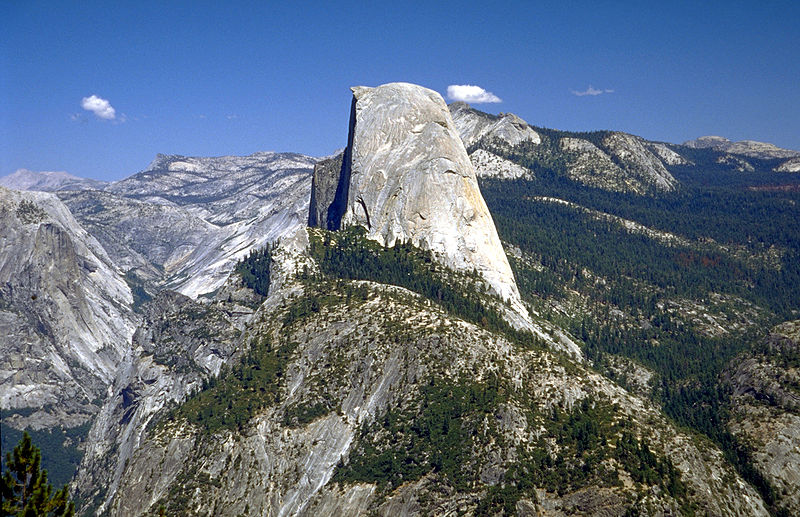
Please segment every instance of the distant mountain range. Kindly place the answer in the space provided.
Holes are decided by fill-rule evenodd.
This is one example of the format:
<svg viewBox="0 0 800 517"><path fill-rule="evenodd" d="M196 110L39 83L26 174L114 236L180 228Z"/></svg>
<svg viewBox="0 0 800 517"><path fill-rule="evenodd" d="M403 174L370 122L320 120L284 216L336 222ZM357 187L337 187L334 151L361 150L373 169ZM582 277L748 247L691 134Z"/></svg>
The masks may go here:
<svg viewBox="0 0 800 517"><path fill-rule="evenodd" d="M33 171L26 169L20 169L15 172L6 176L0 177L0 185L10 189L21 190L46 191L69 190L101 189L108 183L102 181L83 178L61 171Z"/></svg>
<svg viewBox="0 0 800 517"><path fill-rule="evenodd" d="M732 154L742 155L754 158L771 159L780 159L800 157L800 151L785 149L775 146L774 144L750 140L746 140L735 142L720 136L704 136L697 139L684 142L682 145L693 148L708 148Z"/></svg>
<svg viewBox="0 0 800 517"><path fill-rule="evenodd" d="M691 155L690 150L708 150L713 152L713 167L742 172L800 172L800 151L781 148L770 143L748 140L735 142L720 136L704 136L679 144L651 141L622 132L600 131L578 133L535 127L513 114L492 115L475 109L463 102L455 102L448 106L464 144L469 151L479 177L519 178L532 176L532 171L488 150L492 143L513 147L526 142L537 150L527 155L526 160L562 166L565 174L579 183L615 191L645 192L652 188L663 191L673 190L677 184L668 169L675 166L704 167L682 155ZM214 215L196 207L205 196L224 197L228 187L238 185L240 176L229 172L249 169L243 190L249 181L258 181L256 171L269 161L271 167L297 168L298 164L280 164L265 158L271 156L306 160L306 169L314 165L315 159L291 153L256 153L247 157L230 157L206 158L159 154L147 169L128 178L113 183L75 176L66 172L34 171L22 169L0 178L0 185L11 189L55 192L64 191L96 190L119 194L132 199L148 199L148 192L175 205L195 205L193 212L203 217L210 216L210 222L232 222L229 212L245 201L234 195L221 205L217 201ZM184 176L171 185L149 180L167 173ZM202 175L215 170L213 180ZM752 162L748 158L769 163ZM244 197L252 200L252 193Z"/></svg>

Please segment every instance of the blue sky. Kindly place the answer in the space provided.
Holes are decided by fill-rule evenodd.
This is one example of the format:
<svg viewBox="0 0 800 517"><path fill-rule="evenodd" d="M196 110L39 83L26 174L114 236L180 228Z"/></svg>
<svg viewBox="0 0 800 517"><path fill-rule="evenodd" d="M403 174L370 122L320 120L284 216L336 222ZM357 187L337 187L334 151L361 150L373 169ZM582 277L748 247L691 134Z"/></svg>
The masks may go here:
<svg viewBox="0 0 800 517"><path fill-rule="evenodd" d="M567 130L613 129L676 143L707 134L766 141L800 150L800 2L600 2L378 2L92 2L12 0L0 3L0 176L19 169L62 170L81 176L108 180L119 179L145 168L157 153L209 156L272 150L323 156L345 145L351 86L400 81L415 82L446 94L449 85L477 85L495 94L503 102L473 105L487 112L515 112L531 124ZM81 101L94 95L101 99L85 105Z"/></svg>

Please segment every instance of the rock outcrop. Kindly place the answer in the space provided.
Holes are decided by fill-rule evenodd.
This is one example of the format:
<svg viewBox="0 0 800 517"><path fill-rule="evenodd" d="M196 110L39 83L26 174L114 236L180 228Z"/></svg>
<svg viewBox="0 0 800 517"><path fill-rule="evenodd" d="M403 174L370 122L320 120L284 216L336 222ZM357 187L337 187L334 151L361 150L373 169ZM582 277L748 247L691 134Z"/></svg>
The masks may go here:
<svg viewBox="0 0 800 517"><path fill-rule="evenodd" d="M678 183L665 167L658 157L646 149L644 140L639 137L624 133L614 132L603 140L603 145L612 157L634 180L646 185L654 185L657 190L664 191L670 191L675 189Z"/></svg>
<svg viewBox="0 0 800 517"><path fill-rule="evenodd" d="M800 172L800 157L795 158L791 158L782 163L774 169L777 172L786 172L793 173Z"/></svg>
<svg viewBox="0 0 800 517"><path fill-rule="evenodd" d="M448 106L454 122L465 147L469 148L483 138L498 139L508 145L513 147L525 142L536 144L541 143L541 137L528 123L516 115L509 113L502 113L496 116L474 110L467 104L463 102L454 102Z"/></svg>
<svg viewBox="0 0 800 517"><path fill-rule="evenodd" d="M796 515L800 513L800 434L800 393L797 388L800 383L800 320L783 322L774 328L755 353L747 353L739 357L723 375L732 392L732 417L728 424L730 431L750 453L755 467L773 489L777 507L785 511L787 515Z"/></svg>
<svg viewBox="0 0 800 517"><path fill-rule="evenodd" d="M559 139L559 150L564 153L566 162L566 175L575 181L594 187L615 191L629 191L643 194L652 191L673 191L679 184L666 168L660 155L666 154L668 160L673 163L682 160L680 156L665 147L661 148L649 146L642 138L624 133L613 132L607 135L597 144L585 139L573 137L563 137Z"/></svg>
<svg viewBox="0 0 800 517"><path fill-rule="evenodd" d="M660 158L664 164L672 166L681 165L687 165L691 163L682 156L663 143L651 142L646 145L650 150Z"/></svg>
<svg viewBox="0 0 800 517"><path fill-rule="evenodd" d="M754 172L755 170L752 164L738 156L731 154L725 154L718 157L716 161L717 163L722 165L726 165L735 170L739 172Z"/></svg>
<svg viewBox="0 0 800 517"><path fill-rule="evenodd" d="M477 177L482 178L514 179L523 178L532 179L533 175L532 171L486 150L482 149L478 149L470 154L470 159L475 169Z"/></svg>
<svg viewBox="0 0 800 517"><path fill-rule="evenodd" d="M475 171L444 101L438 93L422 87L405 83L393 83L373 88L355 86L348 140L334 198L326 211L317 204L330 198L330 177L336 167L319 167L313 183L329 194L314 194L319 198L310 217L319 225L334 229L344 226L359 225L367 229L369 237L389 246L398 241L409 241L422 248L430 250L451 268L462 271L476 270L483 276L493 292L511 304L517 312L527 317L527 312L522 304L513 275L490 214L478 187ZM322 225L323 211L328 225Z"/></svg>
<svg viewBox="0 0 800 517"><path fill-rule="evenodd" d="M335 198L339 181L339 174L342 168L343 158L343 152L333 157L321 160L314 167L309 213L308 225L312 227L318 227L329 228L328 217L328 209L332 205Z"/></svg>
<svg viewBox="0 0 800 517"><path fill-rule="evenodd" d="M538 167L556 172L585 185L606 190L647 194L672 191L679 184L665 166L688 165L688 161L664 144L649 142L639 137L619 132L573 133L542 128L535 130L514 114L493 115L476 110L461 101L448 106L456 128L475 165L477 176L504 179L533 178L532 169Z"/></svg>

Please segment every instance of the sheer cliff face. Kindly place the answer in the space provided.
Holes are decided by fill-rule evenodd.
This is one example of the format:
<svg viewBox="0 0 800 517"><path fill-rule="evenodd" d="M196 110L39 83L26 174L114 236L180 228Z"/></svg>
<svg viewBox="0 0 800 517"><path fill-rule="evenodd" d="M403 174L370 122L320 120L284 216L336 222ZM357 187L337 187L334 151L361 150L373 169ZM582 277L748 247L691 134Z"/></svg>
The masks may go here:
<svg viewBox="0 0 800 517"><path fill-rule="evenodd" d="M445 102L437 92L418 86L404 83L392 83L373 88L355 86L349 137L336 193L327 215L327 227L358 225L367 228L369 237L392 247L396 241L410 241L437 254L448 266L458 270L478 270L494 292L524 313L513 275L490 214L478 187L475 172ZM323 183L315 178L315 184Z"/></svg>

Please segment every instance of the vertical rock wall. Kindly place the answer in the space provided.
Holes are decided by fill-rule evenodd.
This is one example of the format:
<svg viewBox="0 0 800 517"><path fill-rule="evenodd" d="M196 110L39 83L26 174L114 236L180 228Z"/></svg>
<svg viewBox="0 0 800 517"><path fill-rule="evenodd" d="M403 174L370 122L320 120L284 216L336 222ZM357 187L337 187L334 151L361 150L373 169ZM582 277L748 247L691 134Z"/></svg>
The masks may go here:
<svg viewBox="0 0 800 517"><path fill-rule="evenodd" d="M493 292L511 303L517 312L527 317L509 264L488 209L478 187L475 172L444 101L438 93L422 87L405 83L392 83L373 88L355 86L347 146L338 175L337 189L331 200L331 176L335 173L333 167L320 165L315 171L313 202L308 222L331 229L358 224L367 229L369 237L390 246L399 241L409 241L432 252L449 267L464 271L477 270L485 279ZM326 209L325 223L322 216Z"/></svg>

